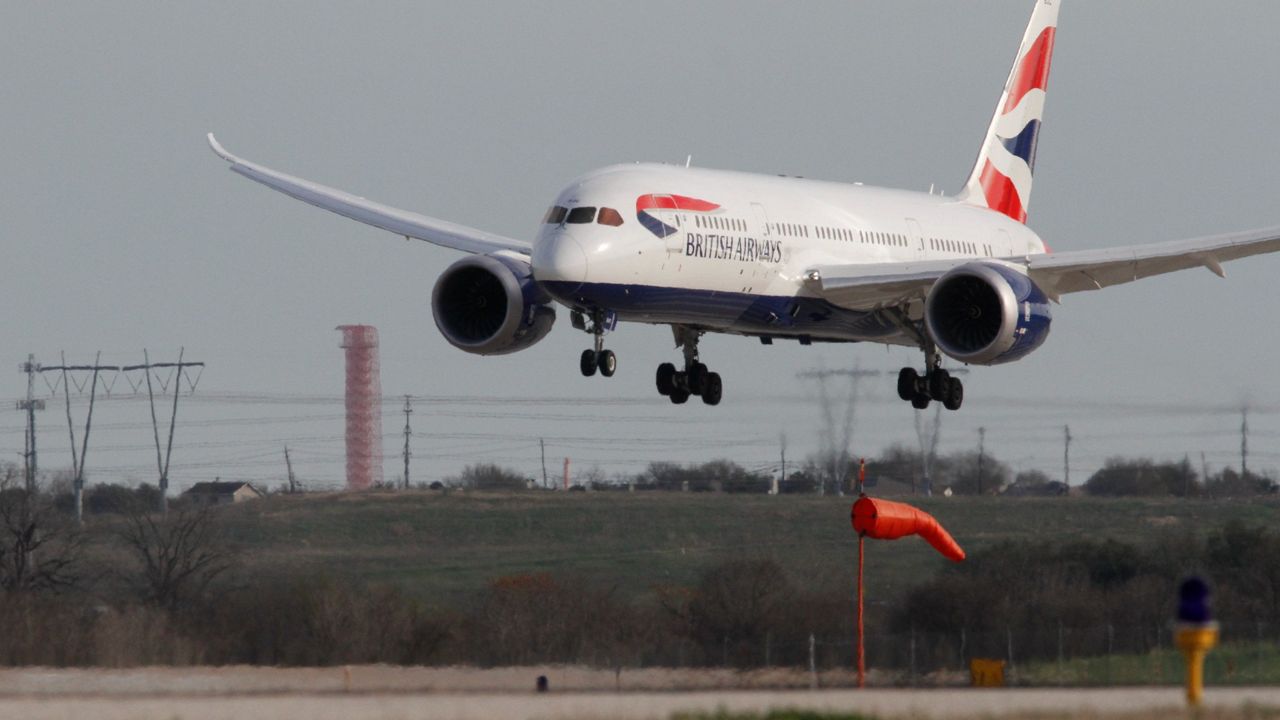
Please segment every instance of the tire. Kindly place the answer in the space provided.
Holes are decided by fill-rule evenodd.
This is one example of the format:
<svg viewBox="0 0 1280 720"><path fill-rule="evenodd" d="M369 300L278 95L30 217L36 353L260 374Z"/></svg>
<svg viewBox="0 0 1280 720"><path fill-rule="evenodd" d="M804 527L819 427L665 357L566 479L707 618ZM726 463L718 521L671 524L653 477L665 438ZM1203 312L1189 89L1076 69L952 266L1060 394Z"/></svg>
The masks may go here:
<svg viewBox="0 0 1280 720"><path fill-rule="evenodd" d="M963 385L960 380L953 378L949 382L948 392L944 401L944 407L950 411L955 411L959 410L963 403L964 395Z"/></svg>
<svg viewBox="0 0 1280 720"><path fill-rule="evenodd" d="M664 396L668 396L676 389L675 382L676 369L672 363L663 363L658 366L656 374L656 384L658 392Z"/></svg>
<svg viewBox="0 0 1280 720"><path fill-rule="evenodd" d="M911 367L901 368L898 378L897 388L900 399L904 401L911 401L916 394L916 388L919 378L919 374Z"/></svg>
<svg viewBox="0 0 1280 720"><path fill-rule="evenodd" d="M669 398L673 404L685 404L691 395L686 391L678 389L669 394Z"/></svg>
<svg viewBox="0 0 1280 720"><path fill-rule="evenodd" d="M615 374L617 366L617 360L616 355L612 350L605 349L599 355L597 359L598 368L602 376L607 377L611 377Z"/></svg>
<svg viewBox="0 0 1280 720"><path fill-rule="evenodd" d="M701 363L694 363L688 372L688 385L690 393L696 395L702 395L705 387L706 379L709 373L706 365Z"/></svg>
<svg viewBox="0 0 1280 720"><path fill-rule="evenodd" d="M939 368L928 374L927 378L929 394L932 399L940 401L944 401L948 398L952 379L949 373L945 370Z"/></svg>
<svg viewBox="0 0 1280 720"><path fill-rule="evenodd" d="M925 410L930 406L931 399L928 395L922 394L917 394L912 398L911 403L914 408L918 410Z"/></svg>
<svg viewBox="0 0 1280 720"><path fill-rule="evenodd" d="M722 383L721 376L717 373L709 373L704 380L704 387L701 396L704 403L709 406L713 406L718 405L722 397Z"/></svg>
<svg viewBox="0 0 1280 720"><path fill-rule="evenodd" d="M588 377L593 376L597 370L597 362L596 353L591 349L583 350L580 360L580 369L583 376Z"/></svg>

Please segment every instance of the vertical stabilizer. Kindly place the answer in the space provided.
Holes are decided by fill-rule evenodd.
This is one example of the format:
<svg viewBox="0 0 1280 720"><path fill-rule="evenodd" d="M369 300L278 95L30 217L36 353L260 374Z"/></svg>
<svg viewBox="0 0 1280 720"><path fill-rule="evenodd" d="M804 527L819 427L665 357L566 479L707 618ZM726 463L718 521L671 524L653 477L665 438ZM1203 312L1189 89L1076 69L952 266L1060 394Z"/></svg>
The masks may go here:
<svg viewBox="0 0 1280 720"><path fill-rule="evenodd" d="M1043 116L1048 81L1061 0L1037 0L1037 2L974 167L959 197L964 202L993 209L1025 224L1032 186L1038 136Z"/></svg>

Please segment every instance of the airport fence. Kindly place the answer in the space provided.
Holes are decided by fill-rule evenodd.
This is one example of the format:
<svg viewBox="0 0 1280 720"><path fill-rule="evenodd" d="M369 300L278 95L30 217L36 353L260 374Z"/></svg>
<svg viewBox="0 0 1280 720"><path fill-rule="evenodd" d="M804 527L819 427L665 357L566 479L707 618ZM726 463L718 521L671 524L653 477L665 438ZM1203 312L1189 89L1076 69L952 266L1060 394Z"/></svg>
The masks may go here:
<svg viewBox="0 0 1280 720"><path fill-rule="evenodd" d="M1173 644L1173 627L1166 622L1134 627L1109 625L1076 627L1050 622L1032 632L1014 628L954 633L908 632L902 633L868 632L865 638L866 667L875 685L928 686L968 684L970 662L978 658L1003 663L1006 684L1044 686L1172 685L1182 682L1185 668L1181 654ZM632 656L632 662L617 663L605 658L584 659L583 664L628 667L720 667L748 670L775 668L807 669L816 674L853 669L856 665L856 642L854 636L789 636L778 638L770 636L739 641L726 636L717 643L684 641ZM1207 656L1206 681L1217 684L1275 684L1280 682L1280 628L1266 623L1231 623L1221 627L1221 645Z"/></svg>

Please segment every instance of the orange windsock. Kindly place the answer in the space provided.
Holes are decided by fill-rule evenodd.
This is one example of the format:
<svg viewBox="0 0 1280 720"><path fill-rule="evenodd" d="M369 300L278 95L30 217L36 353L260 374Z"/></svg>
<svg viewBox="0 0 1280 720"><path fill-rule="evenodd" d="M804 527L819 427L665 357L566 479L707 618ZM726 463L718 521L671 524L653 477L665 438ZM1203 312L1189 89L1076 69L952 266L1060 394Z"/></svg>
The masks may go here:
<svg viewBox="0 0 1280 720"><path fill-rule="evenodd" d="M854 530L861 535L875 539L892 540L911 535L919 535L943 556L956 562L963 561L966 556L961 547L933 516L910 505L865 496L858 499L852 506L852 522Z"/></svg>

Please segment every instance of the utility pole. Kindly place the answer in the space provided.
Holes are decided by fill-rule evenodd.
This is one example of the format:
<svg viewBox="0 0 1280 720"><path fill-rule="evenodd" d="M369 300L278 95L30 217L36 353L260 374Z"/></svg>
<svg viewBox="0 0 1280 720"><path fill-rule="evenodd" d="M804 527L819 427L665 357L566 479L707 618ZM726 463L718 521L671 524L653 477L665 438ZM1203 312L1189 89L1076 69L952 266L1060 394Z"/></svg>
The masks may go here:
<svg viewBox="0 0 1280 720"><path fill-rule="evenodd" d="M774 495L780 494L782 485L786 479L786 458L787 438L784 432L780 437L780 473L777 483L772 490Z"/></svg>
<svg viewBox="0 0 1280 720"><path fill-rule="evenodd" d="M549 489L550 487L548 479L547 468L546 463L545 442L543 438L539 438L543 481L543 487Z"/></svg>
<svg viewBox="0 0 1280 720"><path fill-rule="evenodd" d="M978 466L977 493L980 497L983 493L983 481L985 453L985 427L979 427L979 449Z"/></svg>
<svg viewBox="0 0 1280 720"><path fill-rule="evenodd" d="M293 494L296 493L296 483L288 447L286 443L284 447L284 455L286 463L289 494Z"/></svg>
<svg viewBox="0 0 1280 720"><path fill-rule="evenodd" d="M1241 443L1241 476L1243 480L1248 474L1247 464L1248 450L1248 408L1246 405L1242 410Z"/></svg>
<svg viewBox="0 0 1280 720"><path fill-rule="evenodd" d="M1069 496L1070 486L1070 479L1069 450L1072 438L1069 425L1064 425L1064 483L1067 489Z"/></svg>
<svg viewBox="0 0 1280 720"><path fill-rule="evenodd" d="M413 411L411 405L411 395L405 395L405 405L403 411L405 415L404 442L403 458L404 464L404 482L403 486L407 491L410 487L410 459L411 455L410 446L410 439L412 433L410 423L410 416Z"/></svg>
<svg viewBox="0 0 1280 720"><path fill-rule="evenodd" d="M34 493L36 488L37 459L35 410L45 410L45 401L34 399L34 378L36 373L40 372L41 368L34 360L34 355L29 354L27 362L20 366L20 372L24 372L27 376L27 390L26 399L17 402L17 409L27 413L24 443L24 473L26 493L29 499Z"/></svg>
<svg viewBox="0 0 1280 720"><path fill-rule="evenodd" d="M148 350L144 349L144 364L118 368L125 372L140 370L144 371L146 384L151 412L159 478L160 510L163 514L167 514L168 504L167 493L169 485L169 472L171 455L176 423L176 417L184 369L192 367L204 367L204 362L188 362L184 360L185 348L180 348L178 363L150 363ZM162 456L152 377L153 370L161 368L175 368L175 374L172 379L174 392L167 442ZM161 386L162 393L168 389L163 382ZM194 392L195 382L190 382L191 388Z"/></svg>

